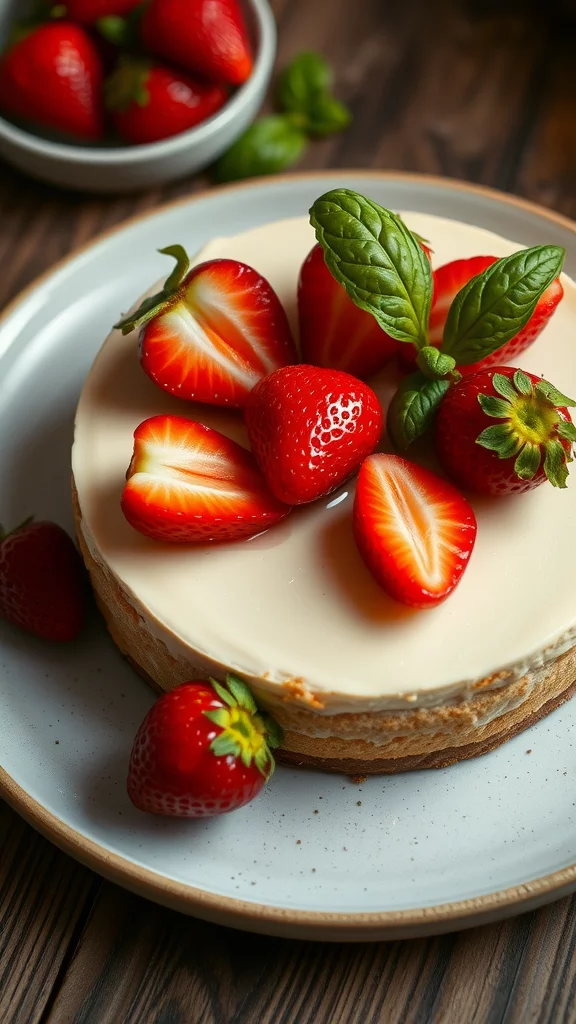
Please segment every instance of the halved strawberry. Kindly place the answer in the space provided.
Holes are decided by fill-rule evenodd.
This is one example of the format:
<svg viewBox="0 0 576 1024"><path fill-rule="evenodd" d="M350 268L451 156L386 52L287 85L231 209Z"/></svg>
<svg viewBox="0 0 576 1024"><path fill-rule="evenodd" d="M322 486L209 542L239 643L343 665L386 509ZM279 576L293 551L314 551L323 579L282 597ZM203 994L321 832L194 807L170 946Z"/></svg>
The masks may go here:
<svg viewBox="0 0 576 1024"><path fill-rule="evenodd" d="M158 386L180 398L224 406L242 407L255 384L275 369L296 362L297 357L286 314L276 294L268 282L251 267L232 259L216 259L205 262L190 270L188 258L182 246L173 246L160 251L176 258L177 266L160 293L144 301L137 311L123 319L116 325L125 334L140 327L140 356L143 369Z"/></svg>
<svg viewBox="0 0 576 1024"><path fill-rule="evenodd" d="M429 321L429 344L441 348L444 328L450 307L459 291L474 277L482 273L498 260L496 256L477 256L472 258L455 260L443 265L434 271L435 294ZM563 296L563 287L558 277L542 295L531 318L523 329L505 345L482 360L470 365L457 365L461 374L468 374L484 368L513 360L534 342L552 315ZM413 346L403 345L400 352L401 363L407 368L414 369L416 362L416 352Z"/></svg>
<svg viewBox="0 0 576 1024"><path fill-rule="evenodd" d="M136 428L134 451L121 501L123 513L130 524L141 533L154 539L172 543L198 543L231 541L259 533L286 516L291 508L281 503L271 494L250 452L217 431L189 419L172 415L159 415L146 420Z"/></svg>
<svg viewBox="0 0 576 1024"><path fill-rule="evenodd" d="M360 469L354 505L354 533L362 557L378 583L396 600L416 608L424 608L441 602L454 590L467 565L475 542L477 525L474 512L468 503L453 486L429 471L395 455L377 454L367 458Z"/></svg>

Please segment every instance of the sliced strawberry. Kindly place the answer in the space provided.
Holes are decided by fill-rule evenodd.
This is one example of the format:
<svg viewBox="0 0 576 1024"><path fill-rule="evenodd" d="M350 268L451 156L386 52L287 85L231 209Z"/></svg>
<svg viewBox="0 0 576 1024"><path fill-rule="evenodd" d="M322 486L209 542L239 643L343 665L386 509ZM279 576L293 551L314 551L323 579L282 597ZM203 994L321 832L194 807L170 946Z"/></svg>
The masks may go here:
<svg viewBox="0 0 576 1024"><path fill-rule="evenodd" d="M474 512L468 503L453 486L429 471L398 456L377 454L366 459L360 471L354 505L354 533L362 557L375 578L392 598L416 608L425 608L441 602L454 590L467 565L475 542L477 525Z"/></svg>
<svg viewBox="0 0 576 1024"><path fill-rule="evenodd" d="M134 452L122 497L122 509L127 520L136 530L153 539L174 543L198 543L231 541L259 533L286 516L291 508L276 500L270 492L250 452L217 431L191 420L173 415L159 415L144 421L135 431Z"/></svg>
<svg viewBox="0 0 576 1024"><path fill-rule="evenodd" d="M317 366L342 370L362 379L369 377L383 367L397 351L397 342L384 332L371 314L359 308L350 298L343 287L333 276L325 263L323 251L320 245L316 244L302 265L298 285L298 306L301 348L304 361Z"/></svg>
<svg viewBox="0 0 576 1024"><path fill-rule="evenodd" d="M187 256L179 245L164 251L178 259L178 266L162 291L117 325L125 334L140 326L140 356L143 369L158 386L180 398L224 406L242 407L255 384L275 369L296 361L296 352L285 312L275 292L266 280L251 267L231 259L216 259L205 262L190 270Z"/></svg>
<svg viewBox="0 0 576 1024"><path fill-rule="evenodd" d="M474 277L480 274L496 262L498 258L494 256L478 256L470 258L452 261L438 268L434 273L435 294L429 322L429 344L441 347L444 329L450 307L459 291ZM484 359L473 364L457 366L461 374L468 374L484 368L513 360L536 340L555 310L563 295L563 287L558 277L542 295L531 318L523 329L505 345ZM414 369L416 362L416 351L412 346L406 345L401 347L400 358L402 365L409 369Z"/></svg>

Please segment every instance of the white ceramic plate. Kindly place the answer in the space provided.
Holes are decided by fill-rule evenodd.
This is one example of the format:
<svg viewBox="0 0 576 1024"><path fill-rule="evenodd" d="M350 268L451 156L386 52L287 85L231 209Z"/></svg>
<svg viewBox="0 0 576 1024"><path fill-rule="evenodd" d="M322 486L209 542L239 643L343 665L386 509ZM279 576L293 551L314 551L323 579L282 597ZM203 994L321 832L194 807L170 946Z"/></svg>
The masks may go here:
<svg viewBox="0 0 576 1024"><path fill-rule="evenodd" d="M5 624L0 625L0 793L38 829L85 864L126 887L185 912L235 926L282 935L334 939L376 939L446 931L528 909L576 889L575 701L491 754L447 769L371 779L359 787L344 777L280 768L263 796L243 810L208 823L158 820L139 814L126 799L124 781L133 734L154 696L114 650L97 615L78 644L60 649L37 642ZM340 171L282 178L216 191L138 219L101 239L32 287L8 310L0 326L0 520L14 524L32 513L72 526L69 485L73 413L83 379L114 318L165 271L156 249L179 240L193 252L214 235L233 234L261 223L304 213L317 195L340 184L355 188L391 208L421 210L473 223L528 245L546 241L567 247L566 272L576 277L576 227L566 220L505 195L434 178Z"/></svg>

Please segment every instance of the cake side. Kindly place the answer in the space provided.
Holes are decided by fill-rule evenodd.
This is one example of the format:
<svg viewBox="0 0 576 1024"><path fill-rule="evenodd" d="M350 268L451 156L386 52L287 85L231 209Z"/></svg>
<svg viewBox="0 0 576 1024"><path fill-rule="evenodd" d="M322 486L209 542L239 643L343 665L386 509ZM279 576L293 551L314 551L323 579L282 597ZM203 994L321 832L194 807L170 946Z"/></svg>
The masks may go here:
<svg viewBox="0 0 576 1024"><path fill-rule="evenodd" d="M476 695L434 707L405 710L328 714L320 714L317 708L296 703L289 690L275 697L256 688L258 700L271 710L286 734L283 747L278 753L279 759L288 763L353 774L388 774L402 771L444 766L488 752L536 722L572 696L576 687L576 646L543 665L532 669L520 678L491 689L492 680L479 681ZM190 658L175 657L162 641L153 635L110 570L94 558L84 536L81 514L76 491L73 485L73 503L77 535L98 604L115 644L138 672L158 691L167 691L188 680L221 674L222 667L190 649Z"/></svg>

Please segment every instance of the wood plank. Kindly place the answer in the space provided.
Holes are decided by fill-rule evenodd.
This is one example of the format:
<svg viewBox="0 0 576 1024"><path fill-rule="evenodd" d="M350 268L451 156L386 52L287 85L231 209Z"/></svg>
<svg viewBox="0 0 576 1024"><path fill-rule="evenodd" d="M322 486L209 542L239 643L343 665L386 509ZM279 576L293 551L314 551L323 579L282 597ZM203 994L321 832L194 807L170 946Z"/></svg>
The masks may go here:
<svg viewBox="0 0 576 1024"><path fill-rule="evenodd" d="M78 865L29 828L6 804L0 801L0 1021L12 1024L34 1024L41 1019L77 928L82 925L101 883L98 878Z"/></svg>

